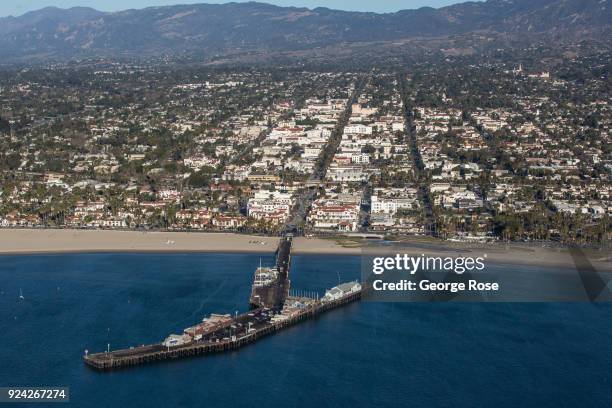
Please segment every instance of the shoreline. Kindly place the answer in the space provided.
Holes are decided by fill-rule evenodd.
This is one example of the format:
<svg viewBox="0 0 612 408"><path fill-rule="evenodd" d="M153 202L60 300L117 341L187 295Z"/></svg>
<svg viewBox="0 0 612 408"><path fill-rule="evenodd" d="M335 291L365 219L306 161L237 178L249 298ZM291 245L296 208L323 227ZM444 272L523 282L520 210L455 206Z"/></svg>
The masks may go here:
<svg viewBox="0 0 612 408"><path fill-rule="evenodd" d="M254 253L274 253L280 238L264 236L217 232L155 232L102 230L38 229L0 229L0 255L24 255L78 253ZM394 250L418 254L425 253L431 256L454 256L471 254L477 256L486 254L489 262L503 264L574 268L574 262L567 248L556 248L522 245L518 243L488 245L427 240L416 238L387 245L376 245L369 241L349 241L350 246L343 245L334 239L295 237L293 253L297 255L340 255L361 256L363 252L378 251L382 254ZM583 250L596 269L612 271L612 264L606 252L592 250Z"/></svg>
<svg viewBox="0 0 612 408"><path fill-rule="evenodd" d="M157 232L139 231L95 230L56 229L0 229L0 254L5 255L47 254L60 253L110 253L149 252L228 252L258 253L274 252L278 243L278 237L271 237L225 233Z"/></svg>

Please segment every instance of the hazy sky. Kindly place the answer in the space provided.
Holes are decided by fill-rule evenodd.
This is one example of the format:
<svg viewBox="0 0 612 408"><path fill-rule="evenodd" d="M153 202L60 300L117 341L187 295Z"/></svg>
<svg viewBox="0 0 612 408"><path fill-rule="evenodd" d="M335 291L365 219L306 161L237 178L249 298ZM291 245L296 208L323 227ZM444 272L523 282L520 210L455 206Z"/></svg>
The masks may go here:
<svg viewBox="0 0 612 408"><path fill-rule="evenodd" d="M113 11L131 8L141 8L152 6L175 4L204 3L225 3L231 0L127 0L126 0L0 0L0 16L12 15L17 16L29 11L51 6L66 8L77 6L88 6L104 11ZM467 0L260 0L260 1L283 6L316 7L322 6L330 8L345 10L387 12L391 12L403 9L411 9L426 6L439 7Z"/></svg>

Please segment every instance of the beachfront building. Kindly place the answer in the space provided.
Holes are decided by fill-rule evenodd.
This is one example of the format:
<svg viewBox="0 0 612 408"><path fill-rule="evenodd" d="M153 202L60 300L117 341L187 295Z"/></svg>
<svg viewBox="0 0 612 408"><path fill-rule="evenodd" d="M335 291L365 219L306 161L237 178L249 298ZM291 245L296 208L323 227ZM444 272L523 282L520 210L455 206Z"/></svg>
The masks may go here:
<svg viewBox="0 0 612 408"><path fill-rule="evenodd" d="M254 196L248 201L247 208L247 213L250 218L257 220L265 220L276 224L280 224L287 218L294 203L294 201L291 194L277 191L261 190L256 192Z"/></svg>
<svg viewBox="0 0 612 408"><path fill-rule="evenodd" d="M360 209L359 204L343 202L338 200L330 199L319 199L314 202L308 217L309 223L316 229L323 229L336 230L345 232L356 231L358 223Z"/></svg>

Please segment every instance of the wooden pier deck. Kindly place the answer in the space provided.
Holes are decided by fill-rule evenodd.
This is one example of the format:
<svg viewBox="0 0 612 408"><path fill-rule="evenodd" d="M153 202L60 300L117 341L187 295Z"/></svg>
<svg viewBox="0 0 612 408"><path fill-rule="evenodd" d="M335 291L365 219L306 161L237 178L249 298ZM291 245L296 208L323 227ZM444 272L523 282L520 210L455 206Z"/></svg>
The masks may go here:
<svg viewBox="0 0 612 408"><path fill-rule="evenodd" d="M190 357L238 349L266 336L294 325L307 319L315 317L323 313L361 299L362 292L360 290L348 294L341 298L326 302L316 301L291 317L281 321L267 322L241 335L214 341L205 340L192 342L181 346L166 347L162 343L108 352L85 355L84 362L92 368L102 371L107 371L159 361ZM246 313L236 317L234 321L248 323L251 313Z"/></svg>
<svg viewBox="0 0 612 408"><path fill-rule="evenodd" d="M289 274L291 259L292 238L288 237L283 237L279 243L276 255L276 266L278 273L278 277L276 281L269 285L259 287L253 286L251 295L249 301L250 307L254 309L262 307L274 308L278 307L282 307L290 291L290 283Z"/></svg>

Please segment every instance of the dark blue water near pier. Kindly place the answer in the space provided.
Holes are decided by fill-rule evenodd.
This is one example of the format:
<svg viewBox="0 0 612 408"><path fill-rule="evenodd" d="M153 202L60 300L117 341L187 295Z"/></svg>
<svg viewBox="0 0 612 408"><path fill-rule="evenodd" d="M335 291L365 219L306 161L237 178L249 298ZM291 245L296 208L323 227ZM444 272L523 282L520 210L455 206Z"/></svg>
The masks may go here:
<svg viewBox="0 0 612 408"><path fill-rule="evenodd" d="M213 312L232 313L246 310L253 269L259 264L260 255L244 254L70 254L0 257L0 386L70 386L73 407L214 407L255 406L278 407L398 406L407 407L537 407L612 406L612 306L581 303L557 304L467 304L355 303L264 339L237 352L151 365L109 373L98 373L87 368L80 359L85 350L98 351L160 341L169 333L178 332ZM341 281L358 278L360 258L337 256L293 256L291 280L294 287L319 292ZM263 263L272 263L272 256L262 255ZM25 299L19 300L20 288Z"/></svg>

